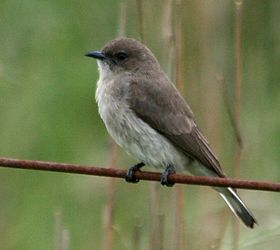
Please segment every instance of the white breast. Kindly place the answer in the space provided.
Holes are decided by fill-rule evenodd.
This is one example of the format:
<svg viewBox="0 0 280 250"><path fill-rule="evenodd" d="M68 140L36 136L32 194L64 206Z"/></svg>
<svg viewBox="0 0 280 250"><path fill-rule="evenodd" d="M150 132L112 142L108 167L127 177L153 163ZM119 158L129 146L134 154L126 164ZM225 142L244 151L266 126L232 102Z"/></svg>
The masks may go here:
<svg viewBox="0 0 280 250"><path fill-rule="evenodd" d="M100 78L97 84L96 97L100 115L109 133L114 139L125 151L146 164L155 167L161 167L165 168L168 164L173 164L176 168L183 169L189 160L179 151L163 136L135 115L133 111L128 106L126 99L128 92L127 93L129 82L121 82L121 78L119 78L114 75L114 81L111 74L106 74L106 78L101 72Z"/></svg>

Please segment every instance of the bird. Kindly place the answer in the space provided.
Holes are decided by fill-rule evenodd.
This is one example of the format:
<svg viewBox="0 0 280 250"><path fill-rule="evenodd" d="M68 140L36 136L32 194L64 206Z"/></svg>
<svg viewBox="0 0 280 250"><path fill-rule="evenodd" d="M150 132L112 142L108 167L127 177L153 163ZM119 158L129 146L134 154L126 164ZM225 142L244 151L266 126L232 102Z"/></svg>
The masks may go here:
<svg viewBox="0 0 280 250"><path fill-rule="evenodd" d="M130 155L140 161L128 169L126 177L127 182L136 183L140 181L133 175L146 165L164 170L161 175L160 184L167 186L174 186L172 182L168 181L168 176L179 171L186 171L192 175L225 178L225 174L218 159L215 155L208 142L198 126L193 113L190 107L161 67L157 59L148 47L134 38L121 37L114 39L106 44L101 51L89 51L86 56L97 59L99 75L95 96L100 116L103 121L108 132L115 141ZM212 187L219 193L231 210L247 227L252 228L258 223L252 213L238 195L235 189L228 187Z"/></svg>

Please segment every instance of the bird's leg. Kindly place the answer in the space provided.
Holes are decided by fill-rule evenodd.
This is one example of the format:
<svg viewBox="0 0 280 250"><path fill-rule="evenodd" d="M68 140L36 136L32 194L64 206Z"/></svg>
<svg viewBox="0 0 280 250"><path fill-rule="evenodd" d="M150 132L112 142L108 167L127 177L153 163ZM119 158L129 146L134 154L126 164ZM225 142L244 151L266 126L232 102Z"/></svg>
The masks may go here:
<svg viewBox="0 0 280 250"><path fill-rule="evenodd" d="M173 186L174 184L173 182L169 182L168 180L168 176L171 174L172 174L176 173L175 168L173 165L168 165L165 170L161 175L160 181L162 185L165 185L169 187Z"/></svg>
<svg viewBox="0 0 280 250"><path fill-rule="evenodd" d="M128 169L127 174L125 178L126 181L130 183L138 183L139 181L139 179L135 178L134 174L136 170L137 171L138 171L144 166L146 165L142 162L141 162L139 163L138 163Z"/></svg>

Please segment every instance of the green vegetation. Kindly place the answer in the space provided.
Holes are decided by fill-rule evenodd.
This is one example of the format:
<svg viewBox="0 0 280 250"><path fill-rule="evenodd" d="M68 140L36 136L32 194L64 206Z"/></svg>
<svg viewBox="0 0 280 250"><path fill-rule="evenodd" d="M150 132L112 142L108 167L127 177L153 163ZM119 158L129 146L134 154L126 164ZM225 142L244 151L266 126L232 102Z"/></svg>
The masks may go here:
<svg viewBox="0 0 280 250"><path fill-rule="evenodd" d="M105 0L101 1L33 1L1 0L0 8L0 155L7 157L107 166L110 162L110 142L103 124L98 115L94 95L98 72L94 61L83 56L88 50L99 49L108 41L118 36L120 1ZM0 248L18 250L55 249L58 227L63 227L69 235L69 249L101 249L104 233L103 211L107 201L108 179L67 174L5 169L0 168ZM244 141L239 178L280 181L280 76L279 65L280 43L279 22L280 1L245 0L243 5L242 38L242 81L241 132ZM216 76L224 76L229 91L230 103L234 104L235 61L234 24L234 1L214 0L182 1L182 18L183 54L185 78L185 96L192 107L200 126L211 143L223 165L226 173L231 177L235 142L232 129L224 103L222 87ZM222 249L231 249L232 239L230 222L231 215L224 215L225 204L211 188L186 186L185 200L186 238L188 249L209 249L221 242ZM151 185L144 181L135 186L117 179L115 185L116 194L113 217L114 249L134 249L135 237L134 232L138 227L140 249L148 249L151 229ZM240 226L239 249L279 249L280 218L279 214L280 198L278 193L247 191L240 191L241 195L258 219L259 225L252 231ZM168 63L171 59L165 34L169 31L165 21L169 1L154 1L143 1L142 16L138 15L138 5L133 1L127 1L126 16L126 36L139 38L139 19L142 23L145 43L153 50L166 70L170 68ZM174 189L158 187L159 207L155 214L164 218L164 242L167 249L172 249L174 225ZM129 167L135 161L119 149L116 166ZM225 218L229 221L224 236L220 232Z"/></svg>

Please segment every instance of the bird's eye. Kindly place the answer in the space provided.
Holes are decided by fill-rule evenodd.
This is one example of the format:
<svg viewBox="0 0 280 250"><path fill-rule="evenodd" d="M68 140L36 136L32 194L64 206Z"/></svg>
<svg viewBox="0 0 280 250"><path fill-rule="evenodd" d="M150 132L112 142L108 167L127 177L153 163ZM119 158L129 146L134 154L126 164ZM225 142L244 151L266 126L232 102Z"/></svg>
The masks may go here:
<svg viewBox="0 0 280 250"><path fill-rule="evenodd" d="M116 54L116 58L121 61L125 60L128 56L127 54L123 52L120 52Z"/></svg>

